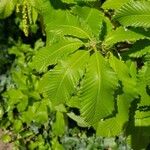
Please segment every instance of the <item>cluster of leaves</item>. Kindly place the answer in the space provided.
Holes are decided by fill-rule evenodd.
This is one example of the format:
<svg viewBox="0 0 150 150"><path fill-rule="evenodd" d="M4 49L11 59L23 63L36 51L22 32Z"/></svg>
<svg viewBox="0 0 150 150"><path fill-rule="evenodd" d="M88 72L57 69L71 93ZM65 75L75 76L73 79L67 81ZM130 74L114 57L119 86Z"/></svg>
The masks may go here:
<svg viewBox="0 0 150 150"><path fill-rule="evenodd" d="M60 105L54 108L49 100L42 97L38 91L38 84L40 75L34 74L28 64L34 53L40 49L44 44L40 39L34 44L34 49L30 47L30 45L19 43L17 42L13 47L8 50L9 55L15 55L15 59L12 65L10 70L5 74L1 74L1 84L3 95L2 93L3 98L1 100L0 113L1 117L0 126L4 131L4 134L1 139L5 142L13 142L17 149L22 149L27 148L32 150L36 148L39 149L57 149L61 150L66 149L91 149L93 148L98 149L102 149L111 147L115 149L126 147L125 140L120 137L117 141L113 138L109 139L100 137L94 135L94 131L80 129L74 122L70 121L66 118L67 109L63 106L65 105ZM3 92L5 87L8 91ZM70 127L72 123L74 127ZM88 135L90 131L91 136Z"/></svg>
<svg viewBox="0 0 150 150"><path fill-rule="evenodd" d="M27 7L24 13L28 15L27 21L31 27L30 18L32 16L35 25L38 12L41 19L42 29L44 28L46 36L46 43L37 40L32 49L29 45L18 43L9 50L9 54L13 54L16 58L9 73L11 80L7 87L7 91L3 93L3 100L0 109L5 111L1 116L1 127L9 130L9 134L15 135L10 139L16 141L21 145L28 146L29 150L37 148L42 149L56 149L87 148L104 149L103 139L99 140L99 136L108 137L123 135L127 137L133 148L137 150L147 146L149 144L150 122L150 50L150 2L145 0L141 1L119 0L107 0L103 3L96 0L63 0L59 1L39 0L28 0L33 9L30 17L28 10L28 5L23 3ZM77 122L78 126L87 128L92 127L96 132L96 137L92 140L86 137L85 142L80 134L80 142L74 138L70 144L65 144L66 132L68 132L69 124L68 117ZM22 30L27 35L28 24L24 23ZM10 8L10 12L3 10L3 17L7 17L12 11ZM92 141L91 145L87 145L90 141ZM4 9L8 10L5 6Z"/></svg>

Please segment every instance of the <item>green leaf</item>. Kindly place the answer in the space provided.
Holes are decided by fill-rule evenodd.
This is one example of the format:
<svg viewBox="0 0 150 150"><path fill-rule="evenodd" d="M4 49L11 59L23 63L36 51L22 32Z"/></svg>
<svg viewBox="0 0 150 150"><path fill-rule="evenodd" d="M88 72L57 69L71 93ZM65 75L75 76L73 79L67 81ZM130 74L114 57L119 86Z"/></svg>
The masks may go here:
<svg viewBox="0 0 150 150"><path fill-rule="evenodd" d="M62 2L70 4L70 3L81 2L96 2L98 0L61 0Z"/></svg>
<svg viewBox="0 0 150 150"><path fill-rule="evenodd" d="M138 58L143 56L147 54L148 53L150 53L150 41L148 40L142 40L138 41L135 43L133 45L129 50L128 55L131 57Z"/></svg>
<svg viewBox="0 0 150 150"><path fill-rule="evenodd" d="M12 76L13 80L15 83L17 87L18 88L22 90L26 90L27 88L26 82L27 80L27 76L25 76L23 72L20 70L13 69L12 72Z"/></svg>
<svg viewBox="0 0 150 150"><path fill-rule="evenodd" d="M1 0L0 3L0 19L4 19L10 16L12 13L14 9L17 2L17 0Z"/></svg>
<svg viewBox="0 0 150 150"><path fill-rule="evenodd" d="M75 16L70 13L71 12L66 11L62 11L58 10L60 11L54 11L51 15L50 19L45 22L46 24L46 30L47 36L49 36L48 34L53 31L53 32L55 31L56 33L56 31L62 35L67 35L76 37L86 39L91 39L92 35L92 33L88 29L85 24L80 22L78 18L78 17Z"/></svg>
<svg viewBox="0 0 150 150"><path fill-rule="evenodd" d="M114 92L117 86L117 82L118 82L116 75L110 67L109 65L103 57L102 55L97 52L91 56L87 67L85 77L81 86L80 96L81 108L81 115L84 119L85 117L85 121L92 125L96 123L102 118L107 116L111 114L114 109Z"/></svg>
<svg viewBox="0 0 150 150"><path fill-rule="evenodd" d="M123 131L123 129L128 121L129 117L129 109L130 103L127 99L126 95L122 95L118 96L117 104L118 110L118 111L115 117L110 118L105 120L102 120L100 121L96 130L96 134L99 136L110 137L118 135L122 133Z"/></svg>
<svg viewBox="0 0 150 150"><path fill-rule="evenodd" d="M8 143L12 140L10 135L6 134L1 137L1 138L4 143Z"/></svg>
<svg viewBox="0 0 150 150"><path fill-rule="evenodd" d="M146 111L142 112L144 111L139 111L137 110L135 114L135 126L137 126L141 127L142 125L142 127L146 126L149 127L150 125L150 111Z"/></svg>
<svg viewBox="0 0 150 150"><path fill-rule="evenodd" d="M146 84L144 83L139 82L138 86L137 84L140 96L140 100L141 99L139 104L137 105L142 106L150 106L150 95L147 93L146 88Z"/></svg>
<svg viewBox="0 0 150 150"><path fill-rule="evenodd" d="M115 10L120 8L121 6L130 1L131 0L107 0L103 3L102 8L107 9L115 9Z"/></svg>
<svg viewBox="0 0 150 150"><path fill-rule="evenodd" d="M51 46L48 46L43 48L39 50L33 59L32 64L31 62L31 67L35 69L40 72L46 71L46 70L49 65L56 64L60 58L61 59L67 57L67 55L68 55L75 51L80 47L81 47L83 43L81 41L77 40L71 40L71 39L69 40L65 39L58 42L59 43L55 43Z"/></svg>
<svg viewBox="0 0 150 150"><path fill-rule="evenodd" d="M48 121L48 111L47 109L49 101L48 103L48 101L50 100L44 99L38 102L34 102L34 104L33 105L28 107L28 110L22 113L22 118L21 118L23 122L30 123L32 121L37 123L42 124Z"/></svg>
<svg viewBox="0 0 150 150"><path fill-rule="evenodd" d="M4 110L2 106L0 104L0 120L1 120L4 114Z"/></svg>
<svg viewBox="0 0 150 150"><path fill-rule="evenodd" d="M57 136L62 136L65 132L65 124L64 117L63 113L57 111L56 116L56 120L53 125L52 128L53 128L52 131L53 129L53 134Z"/></svg>
<svg viewBox="0 0 150 150"><path fill-rule="evenodd" d="M81 127L90 127L88 123L86 122L85 121L81 116L79 116L75 115L72 111L71 113L67 113L68 116L72 119L77 122L77 124Z"/></svg>
<svg viewBox="0 0 150 150"><path fill-rule="evenodd" d="M63 146L58 142L57 138L53 138L52 141L52 149L55 150L64 150Z"/></svg>
<svg viewBox="0 0 150 150"><path fill-rule="evenodd" d="M49 0L43 0L45 1L41 0L28 0L29 4L36 9L37 9L37 10L39 13L40 14L44 17L44 20L48 17L52 10L52 7Z"/></svg>
<svg viewBox="0 0 150 150"><path fill-rule="evenodd" d="M67 4L74 3L75 3L76 0L60 0L64 3L69 3Z"/></svg>
<svg viewBox="0 0 150 150"><path fill-rule="evenodd" d="M122 61L118 59L114 56L111 54L110 53L109 61L111 66L116 73L118 77L118 78L122 83L123 88L123 92L130 97L128 100L134 100L132 99L138 96L137 83L137 81L136 83L137 79L133 77L132 76L130 73L130 69L128 67L125 63L125 62Z"/></svg>
<svg viewBox="0 0 150 150"><path fill-rule="evenodd" d="M115 19L119 21L122 25L126 26L143 27L150 27L150 2L148 1L132 1L122 6L121 9L116 12Z"/></svg>
<svg viewBox="0 0 150 150"><path fill-rule="evenodd" d="M67 106L71 107L80 108L80 101L77 95L76 96L72 96L70 100L66 103L67 105Z"/></svg>
<svg viewBox="0 0 150 150"><path fill-rule="evenodd" d="M149 137L150 129L149 127L145 127L139 126L141 127L134 127L130 129L131 139L131 144L133 145L131 145L134 150L145 150L149 143Z"/></svg>
<svg viewBox="0 0 150 150"><path fill-rule="evenodd" d="M45 74L39 84L39 91L45 93L46 93L51 100L55 105L66 102L67 101L71 98L71 96L75 91L80 78L83 76L84 72L84 68L89 57L89 53L86 51L85 51L82 50L75 53L67 60L60 60L60 61L56 67L52 70Z"/></svg>
<svg viewBox="0 0 150 150"><path fill-rule="evenodd" d="M32 18L33 24L36 24L36 22L38 18L38 13L35 8L32 7Z"/></svg>
<svg viewBox="0 0 150 150"><path fill-rule="evenodd" d="M33 132L28 130L27 131L23 131L19 134L22 138L26 138L32 136L33 134Z"/></svg>
<svg viewBox="0 0 150 150"><path fill-rule="evenodd" d="M148 92L147 93L147 88L149 88L150 84L150 57L148 57L148 59L145 63L141 70L139 70L138 75L138 82L137 87L139 88L137 88L140 95L141 99L139 106L150 106L150 96Z"/></svg>
<svg viewBox="0 0 150 150"><path fill-rule="evenodd" d="M28 97L22 93L22 91L18 89L12 89L8 90L7 92L5 92L3 96L8 99L9 103L9 106L11 109L14 108L14 104L15 106L16 104L19 111L24 111L26 108L28 104Z"/></svg>
<svg viewBox="0 0 150 150"><path fill-rule="evenodd" d="M63 104L59 104L61 105L55 106L55 110L61 112L67 112L67 111L64 105Z"/></svg>
<svg viewBox="0 0 150 150"><path fill-rule="evenodd" d="M104 23L105 22L107 30L112 30L112 26L109 20L105 17L103 13L98 10L94 8L86 7L82 7L76 6L78 7L74 7L73 12L74 13L77 15L88 25L90 29L98 40L99 38L99 36L102 29L102 27Z"/></svg>
<svg viewBox="0 0 150 150"><path fill-rule="evenodd" d="M21 131L22 127L22 121L20 120L14 120L13 125L13 130L17 133Z"/></svg>
<svg viewBox="0 0 150 150"><path fill-rule="evenodd" d="M119 42L134 42L141 39L147 39L145 38L149 39L149 34L147 34L147 31L139 28L135 29L129 29L121 27L120 27L115 30L111 32L110 31L108 35L107 35L103 44L104 45L107 47L110 47Z"/></svg>

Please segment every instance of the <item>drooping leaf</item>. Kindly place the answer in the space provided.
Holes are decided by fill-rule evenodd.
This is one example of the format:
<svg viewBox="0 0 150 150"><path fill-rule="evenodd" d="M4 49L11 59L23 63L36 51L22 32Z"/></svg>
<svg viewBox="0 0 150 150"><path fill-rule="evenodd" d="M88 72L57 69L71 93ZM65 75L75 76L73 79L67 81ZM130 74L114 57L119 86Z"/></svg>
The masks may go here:
<svg viewBox="0 0 150 150"><path fill-rule="evenodd" d="M109 65L103 57L97 52L91 56L88 64L85 77L81 86L80 96L81 106L81 115L88 123L93 125L94 124L98 122L101 118L106 117L106 116L111 114L114 109L114 90L116 89L117 85L117 80L118 82L116 75L110 67Z"/></svg>
<svg viewBox="0 0 150 150"><path fill-rule="evenodd" d="M150 1L130 1L130 2L122 6L121 9L116 12L115 19L119 21L122 25L126 26L143 27L150 27Z"/></svg>
<svg viewBox="0 0 150 150"><path fill-rule="evenodd" d="M74 54L67 60L61 60L59 64L55 68L44 75L44 76L40 82L39 89L39 91L46 94L50 98L53 103L57 105L57 104L62 103L69 100L71 97L71 96L75 91L80 78L82 77L84 73L84 69L87 61L88 61L89 53L86 51L79 51Z"/></svg>
<svg viewBox="0 0 150 150"><path fill-rule="evenodd" d="M82 42L78 40L69 40L65 39L60 41L56 43L55 42L52 46L48 46L43 48L39 50L33 59L32 63L31 64L32 68L33 68L40 72L45 71L48 66L54 64L56 64L57 63L59 59L65 58L68 54L70 54L75 51L80 47L82 46Z"/></svg>
<svg viewBox="0 0 150 150"><path fill-rule="evenodd" d="M130 103L127 99L129 98L125 95L122 95L118 96L117 104L118 110L117 115L113 117L105 120L102 120L100 121L96 130L96 134L99 136L110 137L115 136L121 134L126 126L127 121L128 123L129 115L129 109Z"/></svg>

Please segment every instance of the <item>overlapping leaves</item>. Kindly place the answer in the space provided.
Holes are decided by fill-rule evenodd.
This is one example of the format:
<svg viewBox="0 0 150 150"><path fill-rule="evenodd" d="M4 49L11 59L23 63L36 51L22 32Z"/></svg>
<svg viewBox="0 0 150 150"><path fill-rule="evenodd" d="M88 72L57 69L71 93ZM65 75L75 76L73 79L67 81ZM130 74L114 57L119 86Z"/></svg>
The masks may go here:
<svg viewBox="0 0 150 150"><path fill-rule="evenodd" d="M53 102L55 104L63 103L70 100L71 96L72 95L74 94L76 86L79 84L79 80L83 75L85 66L89 56L88 52L84 51L81 51L77 52L73 55L66 61L61 60L56 67L52 70L45 74L40 83L40 89L39 87L40 92L46 92L46 93L48 96Z"/></svg>
<svg viewBox="0 0 150 150"><path fill-rule="evenodd" d="M48 14L43 17L46 30L47 41L46 42L46 47L38 51L33 60L31 66L39 72L46 72L43 76L39 84L39 92L43 94L44 97L49 98L52 104L56 106L63 103L71 107L77 107L80 111L80 117L73 113L68 113L78 124L91 125L97 129L97 135L110 136L118 134L123 131L126 124L129 120L129 111L131 103L136 99L140 99L140 106L149 105L146 100L142 100L145 94L147 85L145 80L141 87L136 83L141 81L149 71L143 71L146 66L149 67L145 61L144 67L138 73L135 61L127 61L127 55L131 57L136 55L135 50L131 48L126 56L126 60L120 60L111 53L106 53L117 44L122 42L131 44L136 47L141 41L149 41L149 29L137 28L131 28L117 27L113 30L114 23L113 25L108 18L104 16L102 12L95 8L76 6L75 1L70 1L64 0L63 3L73 4L73 7L68 10L56 10L51 8L51 18ZM123 6L115 13L115 21L118 21L125 26L141 27L149 27L149 2L141 1L143 2L131 2L124 4L127 1L121 1L119 7L114 6L112 9L118 9L122 4ZM103 8L109 9L110 1L106 1L103 6ZM116 95L115 96L117 87L124 93ZM149 51L147 47L143 52L138 55L145 55ZM54 66L48 72L48 66ZM145 22L142 20L146 14ZM105 131L100 129L105 127Z"/></svg>

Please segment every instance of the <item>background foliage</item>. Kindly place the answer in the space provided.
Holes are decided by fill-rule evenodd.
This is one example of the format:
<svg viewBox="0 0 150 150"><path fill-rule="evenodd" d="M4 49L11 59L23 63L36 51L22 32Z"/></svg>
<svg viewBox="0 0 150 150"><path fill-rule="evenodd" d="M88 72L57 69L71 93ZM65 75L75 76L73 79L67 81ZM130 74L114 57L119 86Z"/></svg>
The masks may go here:
<svg viewBox="0 0 150 150"><path fill-rule="evenodd" d="M121 149L149 149L150 123L150 52L149 48L150 26L150 2L145 0L141 1L119 0L121 1L109 0L104 1L92 0L59 0L55 1L51 0L2 0L0 3L0 32L2 36L0 38L0 57L1 61L0 68L0 90L1 94L0 109L0 125L5 133L2 138L4 142L13 142L16 149L52 149L56 150L71 149Z"/></svg>

